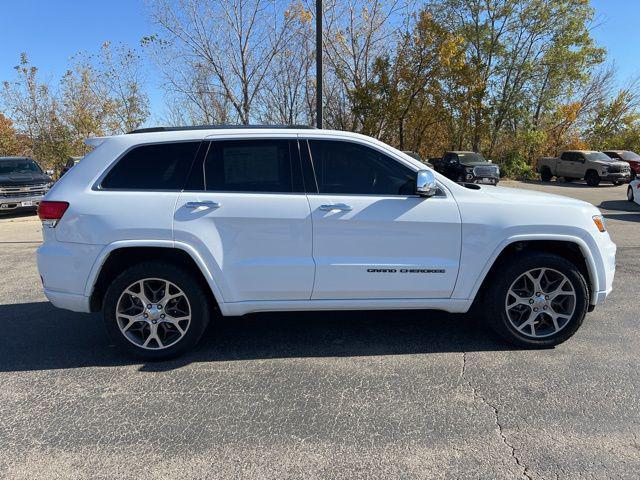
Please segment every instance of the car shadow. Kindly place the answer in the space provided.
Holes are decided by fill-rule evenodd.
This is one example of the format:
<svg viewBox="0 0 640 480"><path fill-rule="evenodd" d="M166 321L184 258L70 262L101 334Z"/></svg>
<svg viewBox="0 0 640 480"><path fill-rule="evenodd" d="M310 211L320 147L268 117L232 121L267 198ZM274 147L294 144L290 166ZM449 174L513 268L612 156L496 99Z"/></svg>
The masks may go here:
<svg viewBox="0 0 640 480"><path fill-rule="evenodd" d="M640 206L627 200L609 200L601 202L597 207L605 210L604 215L606 219L640 223ZM607 211L622 212L626 213L610 213Z"/></svg>
<svg viewBox="0 0 640 480"><path fill-rule="evenodd" d="M28 209L20 209L0 211L0 219L22 218L23 217L32 217L37 216L37 210L30 208Z"/></svg>
<svg viewBox="0 0 640 480"><path fill-rule="evenodd" d="M494 351L514 349L496 337L478 321L467 315L457 315L431 311L382 311L279 313L266 313L220 319L209 327L197 348L176 360L143 364L122 354L109 340L100 315L75 313L57 309L47 302L0 305L0 371L26 371L105 366L139 365L140 371L152 372L173 370L195 362L212 362L288 358L369 356L389 355L426 354L437 352Z"/></svg>

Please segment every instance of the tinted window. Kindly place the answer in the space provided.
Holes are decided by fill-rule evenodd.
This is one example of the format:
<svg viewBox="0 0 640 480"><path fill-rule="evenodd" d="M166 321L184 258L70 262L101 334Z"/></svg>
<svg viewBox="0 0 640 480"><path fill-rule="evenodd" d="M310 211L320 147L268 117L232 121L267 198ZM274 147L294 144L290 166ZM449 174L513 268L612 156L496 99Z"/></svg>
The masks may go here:
<svg viewBox="0 0 640 480"><path fill-rule="evenodd" d="M292 157L298 162L297 152L290 152L296 143L286 140L246 140L242 141L216 141L212 143L205 161L204 172L206 189L212 191L249 192L280 192L284 193L302 191L302 182L299 163L292 165Z"/></svg>
<svg viewBox="0 0 640 480"><path fill-rule="evenodd" d="M587 152L582 154L586 158L591 161L600 161L609 162L613 160L610 157L605 154L601 152Z"/></svg>
<svg viewBox="0 0 640 480"><path fill-rule="evenodd" d="M462 153L458 153L458 157L461 161L486 162L485 158L480 154L479 153L471 152L466 152Z"/></svg>
<svg viewBox="0 0 640 480"><path fill-rule="evenodd" d="M397 161L369 147L348 142L316 140L310 140L309 142L319 193L365 194L386 195L409 195L415 193L415 172Z"/></svg>
<svg viewBox="0 0 640 480"><path fill-rule="evenodd" d="M640 161L640 155L636 154L635 152L629 151L624 151L621 156L623 160L630 161Z"/></svg>
<svg viewBox="0 0 640 480"><path fill-rule="evenodd" d="M0 162L0 175L5 175L19 173L42 173L42 171L35 161L28 159L2 159Z"/></svg>
<svg viewBox="0 0 640 480"><path fill-rule="evenodd" d="M602 152L604 153L608 156L613 159L618 159L622 157L616 152L606 151L607 152ZM622 158L624 158L623 156Z"/></svg>
<svg viewBox="0 0 640 480"><path fill-rule="evenodd" d="M102 182L102 188L119 189L152 190L182 190L190 168L199 146L201 142L183 142L179 143L167 143L137 146L124 155L120 161L115 165Z"/></svg>

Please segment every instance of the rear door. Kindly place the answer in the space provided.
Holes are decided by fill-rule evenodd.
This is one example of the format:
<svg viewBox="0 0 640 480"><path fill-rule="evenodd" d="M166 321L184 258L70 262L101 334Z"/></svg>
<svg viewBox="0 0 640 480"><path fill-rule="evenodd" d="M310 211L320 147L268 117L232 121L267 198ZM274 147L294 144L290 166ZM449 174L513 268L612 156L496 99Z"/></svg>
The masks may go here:
<svg viewBox="0 0 640 480"><path fill-rule="evenodd" d="M194 246L209 266L226 302L265 300L297 300L310 298L314 275L314 266L312 256L312 230L309 205L303 186L297 140L285 137L268 138L258 136L250 139L216 139L208 142L205 155L195 166L186 189L178 198L174 218L174 237L177 242L184 242Z"/></svg>
<svg viewBox="0 0 640 480"><path fill-rule="evenodd" d="M439 195L429 198L414 195L416 170L372 146L345 140L310 139L307 146L301 141L302 159L311 158L316 181L316 193L309 192L309 200L313 222L313 255L316 265L316 275L312 299L357 299L450 298L458 273L461 242L461 221L457 205L451 195L443 190Z"/></svg>
<svg viewBox="0 0 640 480"><path fill-rule="evenodd" d="M570 174L574 168L573 165L576 159L575 156L575 152L563 152L560 157L558 161L557 166L556 176L564 177L567 176L571 176Z"/></svg>

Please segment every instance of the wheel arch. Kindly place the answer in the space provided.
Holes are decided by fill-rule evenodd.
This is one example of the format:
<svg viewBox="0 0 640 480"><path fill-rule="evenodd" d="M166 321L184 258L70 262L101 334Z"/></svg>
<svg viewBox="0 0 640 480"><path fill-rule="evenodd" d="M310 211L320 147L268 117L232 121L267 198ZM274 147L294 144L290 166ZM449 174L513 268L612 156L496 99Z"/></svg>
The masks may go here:
<svg viewBox="0 0 640 480"><path fill-rule="evenodd" d="M134 264L150 260L161 260L187 268L207 287L206 291L210 293L210 299L214 307L222 311L224 303L221 292L210 271L198 253L190 246L182 243L169 241L124 241L113 243L105 247L94 263L85 287L85 294L89 299L89 305L92 312L99 311L102 307L102 302L110 281L126 268Z"/></svg>
<svg viewBox="0 0 640 480"><path fill-rule="evenodd" d="M584 276L589 290L591 303L599 289L599 283L595 261L588 246L585 241L578 237L558 236L546 237L529 236L525 237L516 237L505 240L501 245L497 247L492 256L485 266L473 289L471 297L474 303L482 298L484 291L489 287L492 275L500 270L500 266L515 256L527 251L545 252L563 256L576 265Z"/></svg>

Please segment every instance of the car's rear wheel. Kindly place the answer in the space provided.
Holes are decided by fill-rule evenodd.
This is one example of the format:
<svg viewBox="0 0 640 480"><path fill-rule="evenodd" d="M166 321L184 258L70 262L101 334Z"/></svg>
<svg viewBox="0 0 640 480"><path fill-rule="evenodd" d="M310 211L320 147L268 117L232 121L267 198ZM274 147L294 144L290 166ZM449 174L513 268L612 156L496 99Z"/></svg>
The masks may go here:
<svg viewBox="0 0 640 480"><path fill-rule="evenodd" d="M590 171L587 171L585 177L586 184L592 187L595 187L599 185L601 180L599 175L596 171L592 170L588 170Z"/></svg>
<svg viewBox="0 0 640 480"><path fill-rule="evenodd" d="M543 253L534 253L524 258L514 260L491 279L492 283L488 291L485 302L487 320L494 330L501 336L512 343L522 346L533 347L552 347L565 341L575 333L584 320L589 302L589 295L586 281L578 268L570 262L559 256Z"/></svg>
<svg viewBox="0 0 640 480"><path fill-rule="evenodd" d="M629 186L627 190L627 197L628 201L633 202L634 202L634 195L633 190L631 186Z"/></svg>
<svg viewBox="0 0 640 480"><path fill-rule="evenodd" d="M547 167L542 168L542 169L540 173L541 179L542 181L547 182L551 180L552 179L552 175L551 170Z"/></svg>
<svg viewBox="0 0 640 480"><path fill-rule="evenodd" d="M105 296L103 312L106 327L114 342L122 349L132 355L147 360L160 360L174 357L194 347L200 338L209 321L208 301L204 290L196 278L187 271L171 264L160 262L146 262L131 267L119 275L111 284Z"/></svg>

